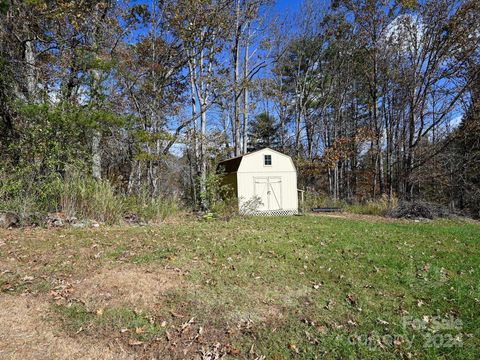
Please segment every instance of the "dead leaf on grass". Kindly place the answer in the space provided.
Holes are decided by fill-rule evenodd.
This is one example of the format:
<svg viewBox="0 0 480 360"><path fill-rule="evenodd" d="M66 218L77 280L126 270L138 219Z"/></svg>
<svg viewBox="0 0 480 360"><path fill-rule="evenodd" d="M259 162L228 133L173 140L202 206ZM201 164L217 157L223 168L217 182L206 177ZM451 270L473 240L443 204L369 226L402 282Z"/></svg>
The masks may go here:
<svg viewBox="0 0 480 360"><path fill-rule="evenodd" d="M349 325L353 327L357 326L357 323L356 322L352 320L348 320L347 323Z"/></svg>
<svg viewBox="0 0 480 360"><path fill-rule="evenodd" d="M138 346L143 344L143 342L138 340L131 340L127 343L131 346Z"/></svg>
<svg viewBox="0 0 480 360"><path fill-rule="evenodd" d="M327 302L327 303L325 307L328 310L332 310L335 305L336 304L334 300L330 300L328 301Z"/></svg>
<svg viewBox="0 0 480 360"><path fill-rule="evenodd" d="M176 313L172 310L171 312L170 310L170 313L173 317L178 318L182 318L186 317L180 314Z"/></svg>
<svg viewBox="0 0 480 360"><path fill-rule="evenodd" d="M346 300L351 306L355 306L357 305L357 301L356 297L352 294L348 294L346 298Z"/></svg>
<svg viewBox="0 0 480 360"><path fill-rule="evenodd" d="M298 354L299 352L299 350L297 346L295 345L297 344L289 343L288 346L288 348Z"/></svg>
<svg viewBox="0 0 480 360"><path fill-rule="evenodd" d="M190 318L190 320L186 322L181 325L181 329L180 332L182 333L184 332L193 324L195 317L191 317L193 318Z"/></svg>
<svg viewBox="0 0 480 360"><path fill-rule="evenodd" d="M10 291L14 289L13 285L12 284L7 282L8 283L5 283L1 286L1 290L4 291Z"/></svg>
<svg viewBox="0 0 480 360"><path fill-rule="evenodd" d="M320 326L316 326L316 330L321 334L325 334L327 332L327 328L325 326L319 325Z"/></svg>

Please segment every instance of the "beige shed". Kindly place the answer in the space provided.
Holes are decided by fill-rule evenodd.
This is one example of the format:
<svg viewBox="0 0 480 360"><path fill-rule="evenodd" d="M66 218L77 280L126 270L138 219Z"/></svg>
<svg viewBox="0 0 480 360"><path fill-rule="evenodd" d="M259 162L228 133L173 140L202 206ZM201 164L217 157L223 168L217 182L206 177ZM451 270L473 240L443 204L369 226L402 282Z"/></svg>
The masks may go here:
<svg viewBox="0 0 480 360"><path fill-rule="evenodd" d="M229 159L219 163L217 169L224 172L224 183L230 186L238 199L240 212L244 214L261 215L293 215L298 213L297 174L293 161L291 157L269 148L265 148L245 155Z"/></svg>

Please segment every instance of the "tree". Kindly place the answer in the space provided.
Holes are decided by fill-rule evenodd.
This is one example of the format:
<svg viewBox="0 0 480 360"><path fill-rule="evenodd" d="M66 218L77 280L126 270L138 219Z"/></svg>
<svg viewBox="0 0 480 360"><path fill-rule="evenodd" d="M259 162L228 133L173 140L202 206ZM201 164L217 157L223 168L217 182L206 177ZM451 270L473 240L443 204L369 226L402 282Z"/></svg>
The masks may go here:
<svg viewBox="0 0 480 360"><path fill-rule="evenodd" d="M216 74L218 70L218 57L224 48L229 32L230 23L229 11L232 1L206 0L192 2L187 0L180 0L171 2L169 21L174 30L174 35L181 39L181 43L188 61L188 70L190 82L190 93L192 118L200 121L199 125L194 120L193 139L193 145L195 149L195 159L199 184L199 195L206 193L207 170L207 111L215 102L215 87L217 83ZM200 205L202 209L207 209L206 197L200 195Z"/></svg>
<svg viewBox="0 0 480 360"><path fill-rule="evenodd" d="M278 126L274 118L267 113L261 113L256 116L254 120L250 125L249 138L248 151L250 152L268 147L275 149L279 149L280 141L278 134Z"/></svg>

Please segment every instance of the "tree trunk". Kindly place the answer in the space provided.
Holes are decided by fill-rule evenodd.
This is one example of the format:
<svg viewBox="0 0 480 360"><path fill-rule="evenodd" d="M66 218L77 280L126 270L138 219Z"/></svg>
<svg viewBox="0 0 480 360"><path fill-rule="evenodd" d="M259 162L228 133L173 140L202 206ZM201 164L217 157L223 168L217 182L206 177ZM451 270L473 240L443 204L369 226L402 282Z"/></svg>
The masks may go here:
<svg viewBox="0 0 480 360"><path fill-rule="evenodd" d="M92 133L92 145L91 149L92 153L92 174L93 178L97 180L101 180L102 176L102 169L101 165L102 161L101 156L101 131L99 128L99 124L95 124ZM94 108L97 109L99 101L100 86L101 78L100 71L95 68L92 72L92 78L91 100L94 104Z"/></svg>
<svg viewBox="0 0 480 360"><path fill-rule="evenodd" d="M200 191L202 195L201 198L201 206L202 210L207 210L209 205L206 198L207 186L207 167L206 144L206 120L207 122L206 113L206 104L202 102L201 107L201 120L200 151Z"/></svg>
<svg viewBox="0 0 480 360"><path fill-rule="evenodd" d="M243 102L244 107L243 118L243 142L242 153L245 154L247 153L248 139L249 109L249 86L247 82L248 81L249 63L249 45L250 29L248 25L247 38L245 46L244 69L244 77Z"/></svg>
<svg viewBox="0 0 480 360"><path fill-rule="evenodd" d="M93 129L92 136L92 175L95 180L101 180L102 178L101 155L101 150L100 146L101 140L101 131L98 129Z"/></svg>
<svg viewBox="0 0 480 360"><path fill-rule="evenodd" d="M27 88L28 98L32 103L35 99L36 88L37 83L35 65L35 59L33 42L30 40L25 41L25 47L24 54L26 65L26 76Z"/></svg>
<svg viewBox="0 0 480 360"><path fill-rule="evenodd" d="M234 146L235 156L241 155L241 135L240 116L240 112L239 77L240 41L241 32L240 23L240 0L236 0L236 21L234 41L232 52L234 69L233 90L234 110L233 108L234 116Z"/></svg>

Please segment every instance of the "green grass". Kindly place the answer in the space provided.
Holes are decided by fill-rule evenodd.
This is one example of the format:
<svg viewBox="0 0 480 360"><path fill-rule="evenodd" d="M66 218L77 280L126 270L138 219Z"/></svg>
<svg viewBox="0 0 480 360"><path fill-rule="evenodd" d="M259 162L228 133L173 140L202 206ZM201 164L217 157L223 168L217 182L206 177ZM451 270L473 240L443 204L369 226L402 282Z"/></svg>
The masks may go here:
<svg viewBox="0 0 480 360"><path fill-rule="evenodd" d="M151 317L147 314L127 308L112 308L96 313L90 311L83 305L79 303L71 303L67 305L57 305L53 306L53 311L61 321L64 329L71 334L75 334L81 332L85 332L89 335L94 336L99 333L116 333L129 332L137 340L144 341L148 341L164 332L160 324L154 322Z"/></svg>
<svg viewBox="0 0 480 360"><path fill-rule="evenodd" d="M84 277L96 269L127 264L161 272L165 267L181 269L186 274L178 288L171 289L162 299L162 306L149 308L149 315L138 314L132 309L106 309L101 316L89 313L85 308L63 306L56 312L59 323L71 329L89 328L105 334L127 328L146 327L142 341L149 341L163 332L156 319L168 319L172 326L178 327L191 317L195 317L195 326L204 328L209 343L221 342L239 349L241 356L247 358L262 355L272 359L293 358L449 358L476 359L480 357L480 226L471 222L437 221L425 223L357 220L310 216L299 217L237 218L230 221L205 221L147 227L120 227L76 230L66 229L45 237L46 231L30 234L23 239L21 247L26 256L47 257L46 265L38 269L40 275L58 275L59 267L64 277ZM62 263L69 254L75 254L75 265L70 267ZM450 324L440 329L435 320ZM453 321L462 322L456 329L450 325ZM182 318L172 318L171 312L182 314ZM28 271L19 263L19 272ZM6 247L20 246L9 242Z"/></svg>

